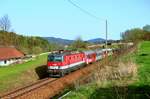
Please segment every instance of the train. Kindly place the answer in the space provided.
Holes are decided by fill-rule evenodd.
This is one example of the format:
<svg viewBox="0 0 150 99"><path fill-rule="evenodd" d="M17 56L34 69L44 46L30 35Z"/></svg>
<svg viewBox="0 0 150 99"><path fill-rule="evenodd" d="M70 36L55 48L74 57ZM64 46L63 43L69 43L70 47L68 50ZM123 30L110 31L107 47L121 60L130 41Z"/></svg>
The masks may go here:
<svg viewBox="0 0 150 99"><path fill-rule="evenodd" d="M48 56L47 63L47 69L49 70L47 70L50 77L61 77L71 72L72 71L74 71L87 65L100 60L103 58L105 58L107 54L109 56L113 54L113 49L98 49L96 50L90 50L79 52L75 51L77 52L63 51L59 51L54 53L50 53Z"/></svg>

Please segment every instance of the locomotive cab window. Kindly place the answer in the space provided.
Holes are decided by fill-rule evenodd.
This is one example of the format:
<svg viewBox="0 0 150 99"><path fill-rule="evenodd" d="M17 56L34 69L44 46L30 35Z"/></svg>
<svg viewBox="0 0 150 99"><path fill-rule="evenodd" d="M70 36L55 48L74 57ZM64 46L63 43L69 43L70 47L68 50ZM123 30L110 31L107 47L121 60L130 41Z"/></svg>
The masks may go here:
<svg viewBox="0 0 150 99"><path fill-rule="evenodd" d="M62 62L63 61L63 57L61 56L50 55L49 54L48 61L57 62Z"/></svg>

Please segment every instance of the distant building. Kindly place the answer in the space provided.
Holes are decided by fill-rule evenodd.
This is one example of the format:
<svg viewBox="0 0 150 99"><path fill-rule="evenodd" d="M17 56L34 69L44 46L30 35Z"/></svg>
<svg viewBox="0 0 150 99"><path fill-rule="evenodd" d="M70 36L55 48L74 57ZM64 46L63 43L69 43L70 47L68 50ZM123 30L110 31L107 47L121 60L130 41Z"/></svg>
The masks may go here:
<svg viewBox="0 0 150 99"><path fill-rule="evenodd" d="M0 47L0 66L5 66L9 65L13 63L17 63L17 62L21 61L21 60L24 56L24 54L15 48L13 47Z"/></svg>

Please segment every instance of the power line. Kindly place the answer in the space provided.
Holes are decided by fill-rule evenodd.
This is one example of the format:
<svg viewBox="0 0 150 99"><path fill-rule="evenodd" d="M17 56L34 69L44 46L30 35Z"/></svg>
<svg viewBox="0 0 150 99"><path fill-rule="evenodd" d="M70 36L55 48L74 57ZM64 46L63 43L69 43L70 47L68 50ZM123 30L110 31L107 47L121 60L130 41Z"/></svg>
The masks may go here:
<svg viewBox="0 0 150 99"><path fill-rule="evenodd" d="M77 4L75 3L71 0L67 0L68 2L77 8L84 13L96 19L101 20L99 19L103 20L105 20L98 17L86 10L82 8Z"/></svg>
<svg viewBox="0 0 150 99"><path fill-rule="evenodd" d="M69 3L76 7L81 11L86 14L96 19L100 20L105 21L106 27L106 34L105 47L107 49L107 43L108 35L107 31L108 33L107 20L108 19L103 19L96 16L92 14L86 10L82 8L77 4L75 3L71 0L67 0ZM106 65L107 63L108 58L107 60L107 54L106 55ZM107 51L106 49L106 54L107 52Z"/></svg>

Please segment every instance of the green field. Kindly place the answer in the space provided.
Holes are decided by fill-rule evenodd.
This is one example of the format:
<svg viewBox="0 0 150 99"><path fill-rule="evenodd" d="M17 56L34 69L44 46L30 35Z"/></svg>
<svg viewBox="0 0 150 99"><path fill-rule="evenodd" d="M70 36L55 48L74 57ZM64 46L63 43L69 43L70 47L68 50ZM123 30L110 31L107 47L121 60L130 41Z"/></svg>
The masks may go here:
<svg viewBox="0 0 150 99"><path fill-rule="evenodd" d="M3 93L5 91L11 90L15 88L22 87L24 85L26 85L33 82L37 81L39 78L39 74L37 74L41 72L44 66L41 66L45 64L46 64L47 58L47 54L46 54L38 56L34 59L22 64L18 64L5 67L0 67L0 93Z"/></svg>
<svg viewBox="0 0 150 99"><path fill-rule="evenodd" d="M138 52L136 56L136 62L139 66L138 76L139 78L139 82L137 82L141 85L146 85L144 84L149 85L150 85L150 42L148 41L146 41L140 44Z"/></svg>
<svg viewBox="0 0 150 99"><path fill-rule="evenodd" d="M71 91L72 92L63 99L149 99L150 97L150 41L144 41L140 43L139 43L138 47L135 53L128 54L122 58L125 60L122 60L127 62L129 58L133 60L132 61L136 63L137 67L137 73L136 80L132 80L132 77L127 78L126 80L118 81L119 80L113 81L106 81L101 83L103 84L97 85L96 83L92 83L85 85L81 85L76 91L75 89Z"/></svg>

